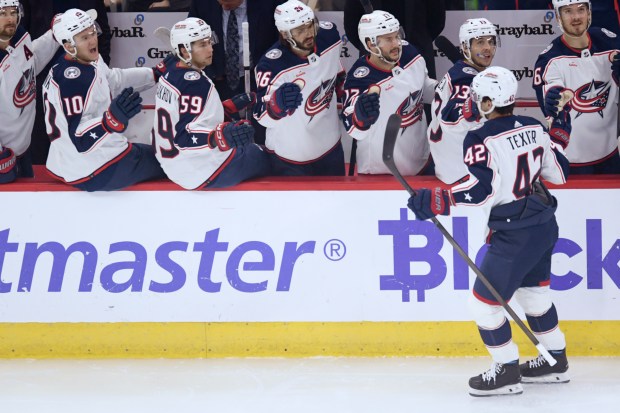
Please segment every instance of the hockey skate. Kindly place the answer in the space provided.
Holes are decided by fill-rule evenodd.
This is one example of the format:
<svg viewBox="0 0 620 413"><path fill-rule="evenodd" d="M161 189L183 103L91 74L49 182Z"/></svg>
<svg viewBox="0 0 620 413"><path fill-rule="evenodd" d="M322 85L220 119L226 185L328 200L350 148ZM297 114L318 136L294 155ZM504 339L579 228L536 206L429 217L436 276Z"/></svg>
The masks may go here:
<svg viewBox="0 0 620 413"><path fill-rule="evenodd" d="M521 385L521 378L518 363L505 364L493 363L490 369L477 376L470 378L469 383L469 394L476 397L503 395L513 395L520 394L524 391Z"/></svg>
<svg viewBox="0 0 620 413"><path fill-rule="evenodd" d="M568 368L568 363L565 350L554 352L550 352L557 362L554 366L550 366L549 364L541 354L536 358L520 365L520 371L523 383L565 383L570 381L570 378L567 372Z"/></svg>

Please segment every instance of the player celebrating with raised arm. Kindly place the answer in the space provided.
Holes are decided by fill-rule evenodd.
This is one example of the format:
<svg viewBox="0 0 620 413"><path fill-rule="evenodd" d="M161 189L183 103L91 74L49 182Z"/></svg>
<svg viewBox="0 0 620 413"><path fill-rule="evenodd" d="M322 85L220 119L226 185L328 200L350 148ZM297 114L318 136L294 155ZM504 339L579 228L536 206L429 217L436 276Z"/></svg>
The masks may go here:
<svg viewBox="0 0 620 413"><path fill-rule="evenodd" d="M22 7L18 0L0 0L0 118L4 122L0 132L0 183L6 183L14 181L18 177L33 177L32 164L28 150L30 145L35 114L36 77L52 58L58 47L50 30L36 40L32 41L28 32L19 24L23 13Z"/></svg>
<svg viewBox="0 0 620 413"><path fill-rule="evenodd" d="M554 40L539 56L535 65L533 85L540 105L546 117L550 120L558 115L558 103L574 95L570 103L573 109L573 130L570 143L566 152L571 165L571 174L597 174L620 173L620 157L618 151L617 117L618 83L620 76L620 56L616 52L619 47L617 35L606 29L590 27L592 14L590 1L578 0L553 0L557 20L563 34Z"/></svg>
<svg viewBox="0 0 620 413"><path fill-rule="evenodd" d="M212 63L213 45L216 41L215 35L203 19L189 18L175 24L170 33L170 39L176 58L167 65L167 73L159 79L156 96L156 107L154 125L154 139L157 158L170 179L186 189L205 189L227 187L251 178L267 175L270 171L269 156L257 145L253 143L254 128L246 121L234 123L224 122L225 111L237 112L252 102L245 98L245 105L238 103L244 101L245 95L239 95L222 103L212 81L202 71Z"/></svg>
<svg viewBox="0 0 620 413"><path fill-rule="evenodd" d="M345 101L342 119L349 134L358 141L357 150L358 174L384 174L389 172L382 160L383 137L388 118L392 114L397 113L402 119L402 127L396 146L394 156L397 165L404 175L416 175L421 173L429 162L429 150L426 138L426 121L424 116L423 103L428 103L432 101L436 81L429 78L424 59L415 48L403 39L404 33L398 20L391 14L377 9L373 13L362 15L358 27L359 38L370 55L360 57L348 72L344 88L345 92Z"/></svg>
<svg viewBox="0 0 620 413"><path fill-rule="evenodd" d="M257 103L254 109L254 116L266 129L266 146L271 156L272 164L275 175L344 175L344 154L340 138L339 116L334 96L344 77L344 70L340 61L341 39L335 25L329 22L318 23L311 8L297 0L290 0L276 8L274 15L275 23L280 33L280 41L262 56L255 69L257 88Z"/></svg>
<svg viewBox="0 0 620 413"><path fill-rule="evenodd" d="M481 128L467 132L463 147L463 159L469 170L470 179L447 190L442 188L422 189L409 199L408 205L418 219L425 220L438 214L449 215L451 206L478 206L483 208L488 218L488 226L492 233L489 247L480 268L490 283L506 302L515 297L525 312L530 327L538 339L557 361L552 368L542 355L519 366L519 351L512 339L511 327L500 304L478 278L475 282L469 304L482 339L493 359L491 369L469 380L470 394L476 396L507 394L518 394L522 392L521 382L565 382L569 381L565 338L558 325L558 315L550 297L549 289L552 251L558 238L558 228L555 217L557 202L540 182L539 176L555 184L565 183L570 164L563 154L563 148L568 144L571 124L568 105L560 111L549 132L536 119L513 115L518 82L510 70L499 67L490 67L474 77L471 86L472 99L479 112L488 119Z"/></svg>
<svg viewBox="0 0 620 413"><path fill-rule="evenodd" d="M435 166L435 173L438 179L448 184L453 184L468 179L468 170L462 159L462 150L464 138L468 131L480 127L485 119L478 113L477 108L470 97L470 87L472 80L478 73L491 65L500 41L497 29L489 20L483 18L467 19L461 26L459 32L460 49L464 59L457 61L441 80L437 86L431 112L432 119L427 134L431 152Z"/></svg>
<svg viewBox="0 0 620 413"><path fill-rule="evenodd" d="M159 70L147 68L110 69L101 58L98 51L98 27L95 22L96 14L94 10L84 11L77 9L70 9L55 18L53 28L55 38L63 46L65 53L51 69L43 87L47 131L51 141L50 150L46 165L49 172L58 179L79 189L88 191L117 190L142 181L163 178L165 175L149 145L129 143L123 133L130 119L141 111L141 99L138 92L153 86L160 74Z"/></svg>

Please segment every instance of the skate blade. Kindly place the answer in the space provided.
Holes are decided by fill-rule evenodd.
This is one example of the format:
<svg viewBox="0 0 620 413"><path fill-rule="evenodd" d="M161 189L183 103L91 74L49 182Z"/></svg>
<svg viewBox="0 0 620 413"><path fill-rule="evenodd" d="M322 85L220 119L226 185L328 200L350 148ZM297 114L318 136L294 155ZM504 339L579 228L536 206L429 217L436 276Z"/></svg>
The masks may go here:
<svg viewBox="0 0 620 413"><path fill-rule="evenodd" d="M558 384L562 383L566 383L570 381L570 376L566 373L554 373L542 376L536 377L530 377L522 376L522 383L535 383L552 384L556 383Z"/></svg>
<svg viewBox="0 0 620 413"><path fill-rule="evenodd" d="M468 393L472 396L477 397L504 396L505 395L517 395L523 393L523 389L522 384L518 383L504 386L500 388L492 390L481 390L470 388Z"/></svg>

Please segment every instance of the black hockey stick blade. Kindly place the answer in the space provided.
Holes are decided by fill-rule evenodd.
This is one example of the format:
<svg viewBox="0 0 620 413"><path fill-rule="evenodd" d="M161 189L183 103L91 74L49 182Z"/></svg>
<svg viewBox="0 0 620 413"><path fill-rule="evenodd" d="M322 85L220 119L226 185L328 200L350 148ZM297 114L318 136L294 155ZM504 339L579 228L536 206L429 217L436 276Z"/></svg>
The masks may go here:
<svg viewBox="0 0 620 413"><path fill-rule="evenodd" d="M360 0L361 5L363 6L364 10L365 13L368 14L372 13L374 9L372 5L370 0Z"/></svg>
<svg viewBox="0 0 620 413"><path fill-rule="evenodd" d="M394 176L409 193L409 194L414 196L415 192L402 176L396 166L394 159L394 152L396 141L400 132L401 124L401 117L397 114L392 114L388 119L384 137L382 158L384 163Z"/></svg>

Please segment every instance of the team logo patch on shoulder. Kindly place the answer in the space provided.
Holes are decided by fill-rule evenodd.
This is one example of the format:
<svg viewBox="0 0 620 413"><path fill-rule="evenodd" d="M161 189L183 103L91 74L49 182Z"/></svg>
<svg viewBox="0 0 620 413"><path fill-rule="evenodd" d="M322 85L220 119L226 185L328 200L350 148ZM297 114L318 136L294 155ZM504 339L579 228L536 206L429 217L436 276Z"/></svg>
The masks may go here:
<svg viewBox="0 0 620 413"><path fill-rule="evenodd" d="M273 50L269 50L265 55L268 59L272 59L272 60L280 58L282 55L282 51L279 49L271 49Z"/></svg>
<svg viewBox="0 0 620 413"><path fill-rule="evenodd" d="M327 30L331 29L334 27L333 23L326 21L320 21L319 24L320 27Z"/></svg>
<svg viewBox="0 0 620 413"><path fill-rule="evenodd" d="M409 42L403 39L402 41L401 39L401 42L402 46L406 46L410 44Z"/></svg>
<svg viewBox="0 0 620 413"><path fill-rule="evenodd" d="M184 79L190 81L200 80L200 75L198 72L194 71L189 71L184 74Z"/></svg>
<svg viewBox="0 0 620 413"><path fill-rule="evenodd" d="M363 66L358 68L354 71L353 76L356 78L362 78L366 76L370 73L370 69L367 67Z"/></svg>
<svg viewBox="0 0 620 413"><path fill-rule="evenodd" d="M64 76L68 79L73 79L77 78L81 75L81 71L76 67L68 67L64 72Z"/></svg>
<svg viewBox="0 0 620 413"><path fill-rule="evenodd" d="M602 27L602 32L605 33L608 37L612 38L616 38L618 36L615 33L607 29L603 28Z"/></svg>
<svg viewBox="0 0 620 413"><path fill-rule="evenodd" d="M474 75L474 76L478 74L478 71L471 67L467 66L462 69L464 73L472 75Z"/></svg>
<svg viewBox="0 0 620 413"><path fill-rule="evenodd" d="M540 53L541 55L547 53L553 46L553 44L550 44Z"/></svg>

